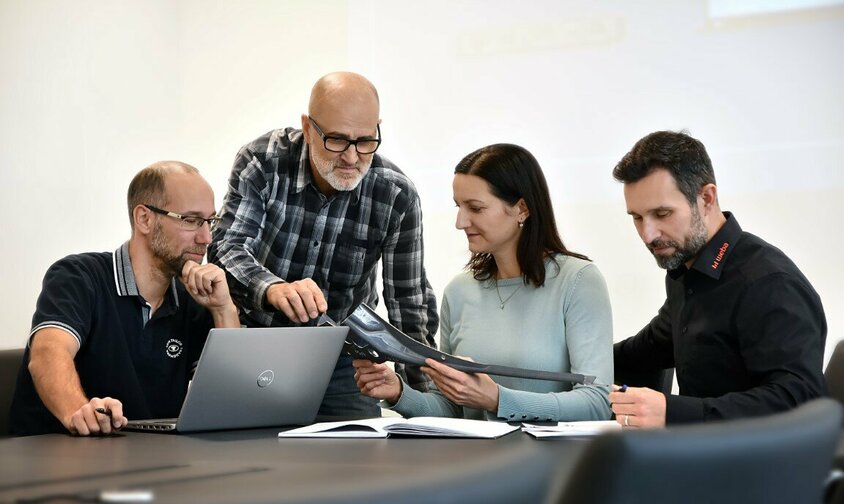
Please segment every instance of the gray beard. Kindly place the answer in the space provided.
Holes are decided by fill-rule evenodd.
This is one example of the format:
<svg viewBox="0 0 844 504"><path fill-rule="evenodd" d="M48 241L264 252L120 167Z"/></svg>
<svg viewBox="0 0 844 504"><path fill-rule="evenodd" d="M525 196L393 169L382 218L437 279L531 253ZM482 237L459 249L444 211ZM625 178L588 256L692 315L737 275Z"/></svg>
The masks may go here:
<svg viewBox="0 0 844 504"><path fill-rule="evenodd" d="M369 168L370 164L364 164L360 162L355 166L359 169L358 175L353 179L337 176L333 169L336 165L336 161L323 161L316 156L312 156L312 161L315 165L316 170L331 187L337 191L352 191L359 185Z"/></svg>

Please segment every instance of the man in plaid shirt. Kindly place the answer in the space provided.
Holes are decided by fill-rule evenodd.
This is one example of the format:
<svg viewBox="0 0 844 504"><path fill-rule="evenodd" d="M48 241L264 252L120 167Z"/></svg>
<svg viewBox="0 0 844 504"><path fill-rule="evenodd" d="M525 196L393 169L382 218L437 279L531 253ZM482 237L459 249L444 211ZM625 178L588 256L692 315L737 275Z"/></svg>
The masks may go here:
<svg viewBox="0 0 844 504"><path fill-rule="evenodd" d="M312 323L324 311L335 320L343 319L362 302L374 307L379 300L375 287L377 262L382 262L383 294L390 322L418 341L435 346L434 336L438 325L436 300L423 267L422 213L418 195L411 181L391 162L375 153L381 142L379 104L376 88L365 78L354 73L341 72L324 75L313 87L307 113L301 116L301 129L288 128L273 130L241 148L236 157L221 215L222 222L215 231L208 258L227 270L231 292L242 308L242 321L249 326L286 326ZM374 400L361 395L355 383L351 357L341 355L320 410L320 415L380 414ZM396 365L411 387L426 390L428 381L417 367Z"/></svg>

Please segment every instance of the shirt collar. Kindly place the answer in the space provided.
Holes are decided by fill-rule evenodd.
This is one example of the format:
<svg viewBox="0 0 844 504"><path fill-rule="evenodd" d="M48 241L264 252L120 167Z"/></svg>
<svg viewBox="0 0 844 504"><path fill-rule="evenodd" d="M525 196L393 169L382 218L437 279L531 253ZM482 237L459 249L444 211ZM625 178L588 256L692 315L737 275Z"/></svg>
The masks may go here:
<svg viewBox="0 0 844 504"><path fill-rule="evenodd" d="M310 183L318 193L321 193L315 182L311 169L309 155L309 145L305 141L303 132L300 130L296 132L301 137L300 139L302 144L297 171L293 177L295 181L292 188L292 193L301 193ZM364 176L364 180L361 181L353 191L338 191L335 196L347 193L351 194L352 202L356 203L360 200L361 188L364 183L366 178L370 176L373 167L377 165L377 155L374 156L369 170Z"/></svg>
<svg viewBox="0 0 844 504"><path fill-rule="evenodd" d="M741 228L737 221L733 216L731 212L722 212L727 220L707 244L703 247L690 268L716 280L720 279L721 273L732 251L742 232ZM677 269L685 271L685 265Z"/></svg>
<svg viewBox="0 0 844 504"><path fill-rule="evenodd" d="M117 292L120 297L131 296L141 297L133 270L129 253L129 241L125 241L113 254L113 267ZM180 305L175 276L171 281L170 291L176 308Z"/></svg>
<svg viewBox="0 0 844 504"><path fill-rule="evenodd" d="M294 179L293 190L294 193L300 193L305 189L307 185L313 182L313 177L310 168L308 144L304 139L304 135L301 130L297 130L295 134L299 135L298 139L293 138L294 142L297 140L301 141L302 148L301 146L299 161L293 179Z"/></svg>

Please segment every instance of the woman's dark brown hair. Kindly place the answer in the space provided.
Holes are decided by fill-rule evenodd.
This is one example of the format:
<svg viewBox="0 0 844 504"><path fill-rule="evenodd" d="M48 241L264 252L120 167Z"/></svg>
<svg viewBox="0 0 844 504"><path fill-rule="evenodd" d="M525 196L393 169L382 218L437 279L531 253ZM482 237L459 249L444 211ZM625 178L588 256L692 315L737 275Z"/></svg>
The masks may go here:
<svg viewBox="0 0 844 504"><path fill-rule="evenodd" d="M526 284L530 283L537 287L544 285L545 277L545 259L555 254L561 254L589 260L586 256L569 251L564 245L558 232L547 183L540 166L532 154L522 147L511 144L494 144L479 149L464 157L457 165L454 173L478 176L486 181L493 195L512 206L522 198L529 211L529 217L525 220L517 248L517 260ZM467 264L476 280L482 281L495 278L498 270L493 256L488 253L474 253Z"/></svg>

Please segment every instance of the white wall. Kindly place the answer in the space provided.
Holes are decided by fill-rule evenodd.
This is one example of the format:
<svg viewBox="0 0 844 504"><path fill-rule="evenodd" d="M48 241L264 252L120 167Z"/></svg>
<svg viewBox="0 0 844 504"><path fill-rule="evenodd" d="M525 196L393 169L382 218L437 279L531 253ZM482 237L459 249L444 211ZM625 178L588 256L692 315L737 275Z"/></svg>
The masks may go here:
<svg viewBox="0 0 844 504"><path fill-rule="evenodd" d="M825 302L829 324L828 349L844 335L844 318L836 308L844 305L844 275L834 259L844 236L835 220L844 210L844 60L836 55L844 44L844 14L841 8L745 18L710 18L706 1L535 2L456 2L440 0L417 4L359 1L351 11L352 24L361 28L350 34L351 66L370 76L383 91L385 152L411 173L424 195L428 266L435 286L441 289L467 257L461 233L453 230L454 211L448 184L455 163L474 148L501 140L523 144L537 156L549 179L564 239L570 247L591 256L604 272L611 290L617 340L636 332L655 313L664 298L663 275L639 240L625 211L621 186L612 180L611 169L638 138L653 130L687 128L707 145L718 177L722 208L735 211L742 225L787 251L813 283Z"/></svg>
<svg viewBox="0 0 844 504"><path fill-rule="evenodd" d="M43 272L52 261L71 252L114 249L128 234L123 197L132 174L152 161L175 157L199 166L221 199L236 149L271 128L298 124L314 79L333 69L351 69L369 76L381 93L385 153L414 179L424 199L428 272L438 294L467 258L464 237L454 229L450 187L452 168L466 152L499 140L522 144L536 155L549 178L563 236L569 246L594 258L611 289L617 340L638 330L655 312L664 297L662 274L638 239L625 213L621 187L611 179L611 168L638 138L653 130L686 128L706 144L716 168L723 208L733 210L744 227L786 250L823 296L829 324L829 348L844 335L844 275L835 260L843 238L838 222L844 203L844 62L837 54L844 45L844 13L841 7L719 18L706 1L503 2L481 1L378 2L363 0L333 1L149 2L0 1L0 122L2 185L0 207L7 244L0 251L4 288L0 293L0 348L23 345Z"/></svg>
<svg viewBox="0 0 844 504"><path fill-rule="evenodd" d="M0 142L2 245L0 249L0 269L3 287L0 291L0 347L21 347L25 342L42 275L51 263L68 253L95 250L113 250L130 235L125 196L131 175L154 160L176 156L182 137L178 121L181 96L179 17L174 15L168 1L130 2L89 2L73 0L36 0L24 2L0 1Z"/></svg>

